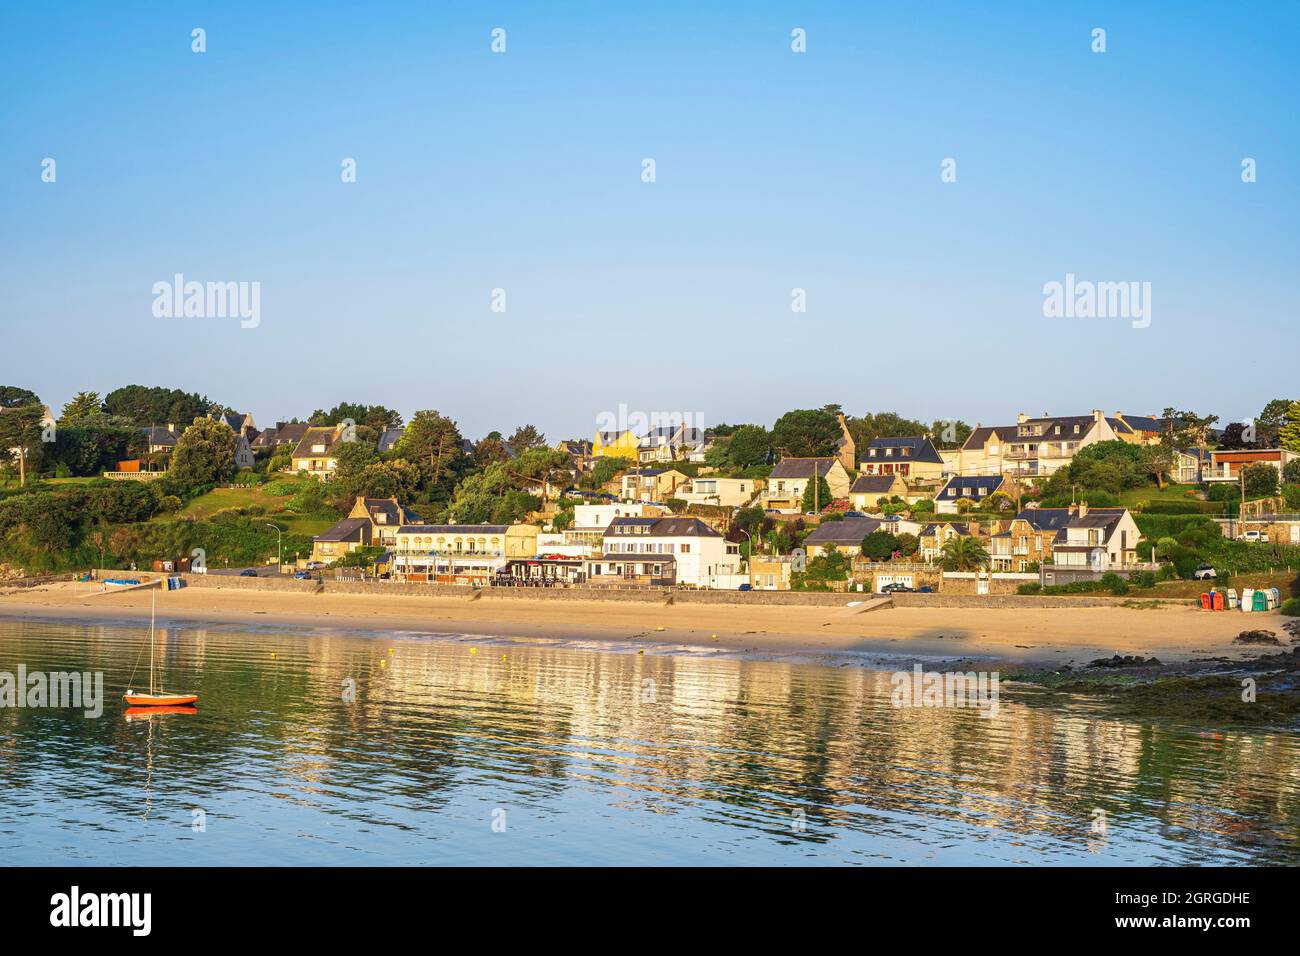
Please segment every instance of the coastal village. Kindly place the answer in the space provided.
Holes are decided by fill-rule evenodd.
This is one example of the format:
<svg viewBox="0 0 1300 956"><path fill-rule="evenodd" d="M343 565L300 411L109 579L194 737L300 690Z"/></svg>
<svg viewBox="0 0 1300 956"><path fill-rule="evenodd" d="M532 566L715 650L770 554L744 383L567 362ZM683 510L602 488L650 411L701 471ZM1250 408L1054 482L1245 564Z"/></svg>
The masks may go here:
<svg viewBox="0 0 1300 956"><path fill-rule="evenodd" d="M409 422L382 406L341 406L308 419L260 426L251 415L213 406L191 420L142 424L95 397L57 418L42 404L8 402L0 424L26 410L34 426L55 432L126 424L130 433L120 447L134 456L108 461L98 474L74 478L36 444L12 443L10 467L19 485L57 494L62 482L158 485L158 512L197 516L196 503L217 495L231 516L260 521L271 547L241 568L208 555L196 565L184 544L165 553L136 552L132 567L226 573L348 576L383 581L489 587L767 591L943 592L981 595L1146 590L1177 579L1215 585L1242 573L1284 574L1300 564L1300 402L1271 402L1272 430L1168 409L1161 415L1092 410L1076 414L1008 415L1006 424L918 423L891 413L853 418L836 406L790 412L771 426L705 426L691 415L640 416L646 422L550 443L531 425L471 442L444 415L421 411ZM304 541L294 505L320 525L331 501L335 516ZM12 477L3 508L17 499ZM196 468L210 471L174 487ZM278 491L282 504L260 505ZM219 445L215 462L202 458Z"/></svg>

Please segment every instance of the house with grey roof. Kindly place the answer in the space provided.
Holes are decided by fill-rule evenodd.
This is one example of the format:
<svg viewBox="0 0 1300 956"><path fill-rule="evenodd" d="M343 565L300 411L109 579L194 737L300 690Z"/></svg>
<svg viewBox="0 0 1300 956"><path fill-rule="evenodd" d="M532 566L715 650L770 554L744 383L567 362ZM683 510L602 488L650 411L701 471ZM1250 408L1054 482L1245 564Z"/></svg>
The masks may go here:
<svg viewBox="0 0 1300 956"><path fill-rule="evenodd" d="M934 497L936 513L949 514L959 513L958 503L963 500L971 502L972 507L977 506L990 495L1003 489L1006 481L1001 474L988 476L954 476L949 478Z"/></svg>
<svg viewBox="0 0 1300 956"><path fill-rule="evenodd" d="M740 567L739 545L730 542L698 516L676 516L658 517L617 517L608 524L602 537L602 555L585 559L584 576L589 585L606 587L651 587L682 586L702 588L731 587Z"/></svg>
<svg viewBox="0 0 1300 956"><path fill-rule="evenodd" d="M785 457L774 466L769 476L762 500L764 509L787 513L798 513L802 511L802 498L814 475L824 478L830 491L831 501L819 502L820 507L824 508L835 500L847 498L851 484L848 473L840 460L834 457Z"/></svg>

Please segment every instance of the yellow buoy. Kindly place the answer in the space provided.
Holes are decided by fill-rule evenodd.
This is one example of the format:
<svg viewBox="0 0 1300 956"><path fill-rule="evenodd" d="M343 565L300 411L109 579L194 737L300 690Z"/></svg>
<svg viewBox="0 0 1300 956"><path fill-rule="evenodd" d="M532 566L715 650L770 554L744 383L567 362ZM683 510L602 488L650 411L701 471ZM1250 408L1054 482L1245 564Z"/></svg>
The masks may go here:
<svg viewBox="0 0 1300 956"><path fill-rule="evenodd" d="M380 665L381 669L386 668L387 662L386 660L382 659L381 658Z"/></svg>
<svg viewBox="0 0 1300 956"><path fill-rule="evenodd" d="M275 660L277 658L277 654L273 651L271 654L271 659Z"/></svg>
<svg viewBox="0 0 1300 956"><path fill-rule="evenodd" d="M712 635L712 639L715 641L717 641L717 634L715 633L713 634Z"/></svg>
<svg viewBox="0 0 1300 956"><path fill-rule="evenodd" d="M390 657L394 655L394 649L389 647L387 652Z"/></svg>
<svg viewBox="0 0 1300 956"><path fill-rule="evenodd" d="M470 655L472 656L477 654L477 648L471 648L470 651Z"/></svg>
<svg viewBox="0 0 1300 956"><path fill-rule="evenodd" d="M665 628L661 626L660 626L656 628L656 632L657 631L661 632L665 630Z"/></svg>

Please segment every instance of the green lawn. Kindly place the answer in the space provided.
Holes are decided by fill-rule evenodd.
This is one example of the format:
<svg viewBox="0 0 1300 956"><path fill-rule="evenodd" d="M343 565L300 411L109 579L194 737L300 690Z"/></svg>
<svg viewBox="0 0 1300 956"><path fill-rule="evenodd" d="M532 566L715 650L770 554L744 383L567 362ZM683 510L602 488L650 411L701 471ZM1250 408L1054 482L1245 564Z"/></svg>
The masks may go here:
<svg viewBox="0 0 1300 956"><path fill-rule="evenodd" d="M282 507L286 499L267 495L259 485L250 487L217 488L192 500L179 512L174 515L160 516L154 520L173 520L178 517L204 521L221 510L257 506L265 507L269 512L277 510Z"/></svg>
<svg viewBox="0 0 1300 956"><path fill-rule="evenodd" d="M300 515L281 511L291 498L270 495L260 486L230 488L217 488L191 501L179 513L155 516L152 521L167 521L179 518L191 518L197 521L203 521L224 510L260 506L266 509L268 522L273 521L283 526L286 532L312 536L319 534L333 525L337 519L326 516Z"/></svg>
<svg viewBox="0 0 1300 956"><path fill-rule="evenodd" d="M1195 485L1167 483L1163 489L1158 488L1154 485L1125 490L1119 496L1120 504L1131 509L1135 508L1140 502L1154 502L1158 501L1183 503L1200 499L1188 497L1187 491L1196 489Z"/></svg>

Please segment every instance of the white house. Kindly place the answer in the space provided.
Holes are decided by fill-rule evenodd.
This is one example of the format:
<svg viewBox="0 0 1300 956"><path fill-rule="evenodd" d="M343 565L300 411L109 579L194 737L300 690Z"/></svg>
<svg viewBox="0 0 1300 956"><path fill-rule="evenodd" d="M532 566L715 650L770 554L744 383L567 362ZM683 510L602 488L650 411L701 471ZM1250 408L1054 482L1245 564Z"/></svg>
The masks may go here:
<svg viewBox="0 0 1300 956"><path fill-rule="evenodd" d="M753 499L760 484L753 479L712 477L698 477L681 486L674 492L674 496L690 504L720 505L726 507L741 507L746 505Z"/></svg>
<svg viewBox="0 0 1300 956"><path fill-rule="evenodd" d="M603 555L586 559L585 570L588 583L599 586L660 586L683 585L702 588L730 586L741 565L739 546L731 543L699 518L670 516L666 517L619 517L610 522L603 535Z"/></svg>
<svg viewBox="0 0 1300 956"><path fill-rule="evenodd" d="M1141 534L1131 514L1124 508L1103 508L1089 509L1086 503L1081 502L1076 509L1037 509L1036 514L1041 516L1048 511L1065 511L1067 515L1052 542L1052 566L1043 569L1056 583L1081 577L1097 577L1109 571L1127 571L1138 565L1136 547Z"/></svg>

